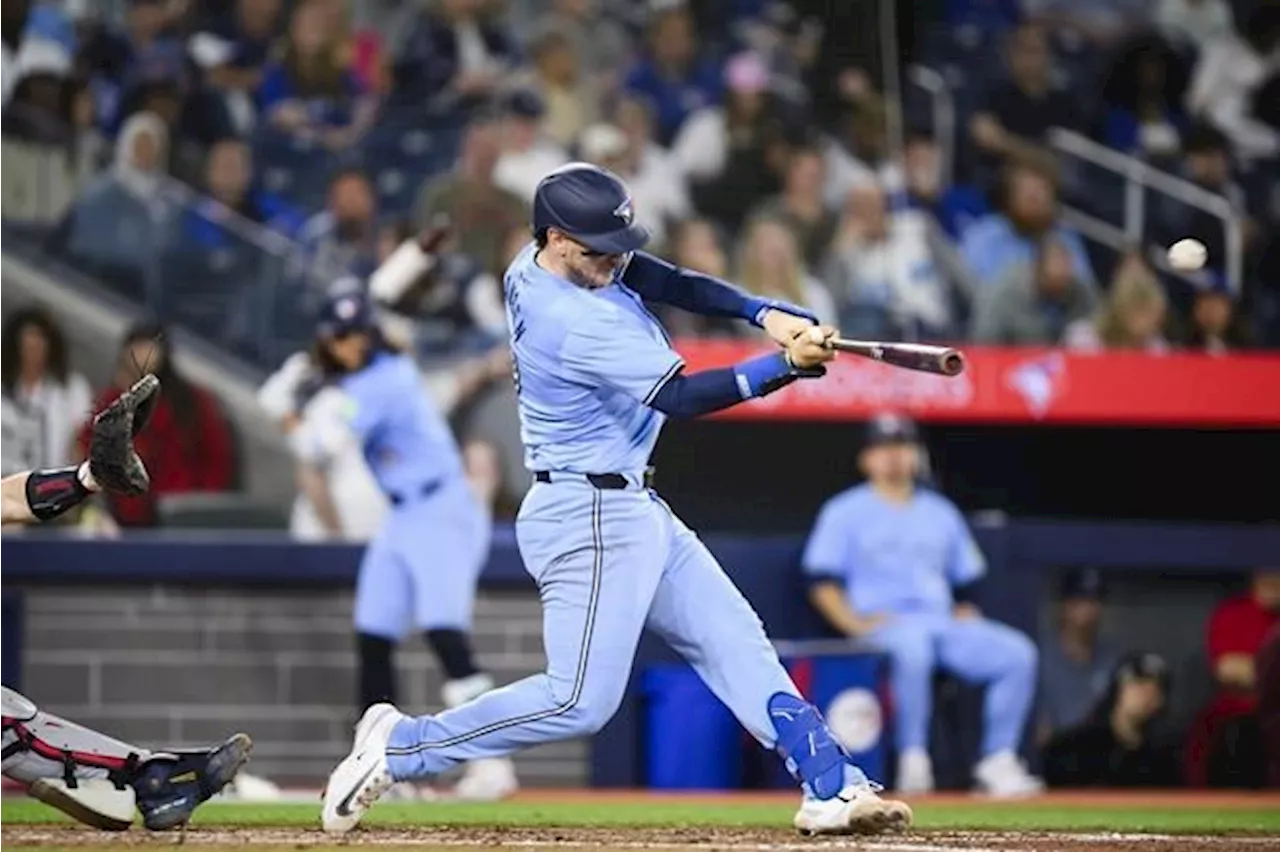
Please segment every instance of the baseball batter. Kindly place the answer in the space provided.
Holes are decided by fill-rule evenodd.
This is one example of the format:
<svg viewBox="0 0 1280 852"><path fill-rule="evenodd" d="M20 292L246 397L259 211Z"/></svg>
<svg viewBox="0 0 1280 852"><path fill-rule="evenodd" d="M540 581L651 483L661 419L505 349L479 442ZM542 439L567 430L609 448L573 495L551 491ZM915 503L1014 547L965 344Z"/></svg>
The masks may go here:
<svg viewBox="0 0 1280 852"><path fill-rule="evenodd" d="M229 784L247 760L252 744L247 734L236 734L215 748L183 751L151 751L133 746L40 710L30 699L7 687L2 687L3 776L25 785L29 794L90 826L115 831L127 830L140 810L147 829L164 830L185 824L196 808ZM79 465L14 474L0 481L0 524L22 524L48 521L60 516L103 488L138 495L149 488L149 477L131 442L134 435L144 426L160 383L154 374L147 374L94 419L88 460Z"/></svg>
<svg viewBox="0 0 1280 852"><path fill-rule="evenodd" d="M372 304L362 289L339 289L323 307L317 330L316 360L326 382L344 394L343 416L335 419L304 419L289 437L295 453L306 462L320 468L355 444L391 505L386 520L365 551L357 579L354 620L358 638L362 708L396 700L392 652L411 625L422 631L447 676L442 695L447 707L457 707L494 687L494 682L474 661L469 635L476 584L490 547L491 517L466 478L460 452L447 423L428 397L415 361L391 347L375 323ZM455 791L464 798L497 799L514 792L517 783L511 761L497 755L473 755Z"/></svg>
<svg viewBox="0 0 1280 852"><path fill-rule="evenodd" d="M596 732L612 717L622 699L642 627L652 628L682 654L762 745L778 751L804 792L794 825L807 834L881 831L909 826L912 812L902 803L883 800L833 736L817 709L800 696L752 609L706 548L647 484L646 466L666 416L695 417L773 392L799 378L821 376L834 353L822 344L836 333L799 307L749 297L727 283L679 269L641 251L650 234L634 222L629 191L616 175L578 162L546 175L535 194L533 224L536 241L517 256L505 275L506 300L527 465L535 479L516 521L517 546L543 600L547 670L434 716L408 717L388 703L369 707L356 729L353 749L327 780L321 824L330 833L348 832L395 781L438 774L460 762L509 754L520 748ZM728 368L685 375L682 360L642 300L665 303L712 316L741 318L763 328L784 348Z"/></svg>

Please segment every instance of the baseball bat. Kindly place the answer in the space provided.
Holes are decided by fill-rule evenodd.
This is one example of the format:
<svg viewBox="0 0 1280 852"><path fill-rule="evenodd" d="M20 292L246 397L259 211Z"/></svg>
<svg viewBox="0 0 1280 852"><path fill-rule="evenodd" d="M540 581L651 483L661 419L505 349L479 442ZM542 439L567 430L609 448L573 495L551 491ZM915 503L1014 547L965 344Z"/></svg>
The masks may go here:
<svg viewBox="0 0 1280 852"><path fill-rule="evenodd" d="M832 338L827 344L835 350L859 355L902 368L948 376L958 376L965 368L964 355L958 350L943 346L924 344L879 342Z"/></svg>

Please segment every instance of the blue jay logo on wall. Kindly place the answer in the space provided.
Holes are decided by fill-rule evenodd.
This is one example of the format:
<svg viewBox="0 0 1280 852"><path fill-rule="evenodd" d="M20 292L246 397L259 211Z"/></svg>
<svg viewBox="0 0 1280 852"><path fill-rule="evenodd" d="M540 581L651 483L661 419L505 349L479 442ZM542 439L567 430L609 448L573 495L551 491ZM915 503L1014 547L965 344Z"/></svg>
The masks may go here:
<svg viewBox="0 0 1280 852"><path fill-rule="evenodd" d="M633 203L631 198L627 197L618 207L614 209L613 214L624 222L629 227L633 222L634 216Z"/></svg>

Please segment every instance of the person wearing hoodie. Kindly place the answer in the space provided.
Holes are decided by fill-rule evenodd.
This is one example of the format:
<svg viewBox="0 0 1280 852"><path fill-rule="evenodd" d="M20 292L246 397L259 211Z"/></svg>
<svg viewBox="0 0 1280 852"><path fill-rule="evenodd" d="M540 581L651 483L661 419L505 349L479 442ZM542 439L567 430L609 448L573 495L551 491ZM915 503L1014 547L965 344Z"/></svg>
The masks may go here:
<svg viewBox="0 0 1280 852"><path fill-rule="evenodd" d="M1098 301L1095 291L1076 274L1070 251L1055 234L1041 238L1034 264L1018 264L1008 270L995 286L981 292L972 317L971 339L980 343L1012 345L1056 345L1062 341L1065 330L1070 323L1090 317Z"/></svg>
<svg viewBox="0 0 1280 852"><path fill-rule="evenodd" d="M174 210L173 201L163 192L167 178L164 167L169 142L167 129L159 117L149 112L140 112L130 117L125 123L116 143L113 165L91 185L71 210L54 237L54 246L63 250L76 263L97 273L122 280L128 286L141 288L149 272L148 261L160 256L165 228Z"/></svg>

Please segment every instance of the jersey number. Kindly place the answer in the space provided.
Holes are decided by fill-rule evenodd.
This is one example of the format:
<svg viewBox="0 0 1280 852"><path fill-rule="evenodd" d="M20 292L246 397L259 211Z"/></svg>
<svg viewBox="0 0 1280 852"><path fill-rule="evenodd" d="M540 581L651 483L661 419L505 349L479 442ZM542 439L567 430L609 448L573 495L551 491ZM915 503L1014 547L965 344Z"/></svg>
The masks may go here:
<svg viewBox="0 0 1280 852"><path fill-rule="evenodd" d="M518 343L526 329L520 308L518 290L514 284L508 283L505 289L505 297L508 323L511 330L511 356L513 384L516 394L519 395L522 387L519 362L516 352Z"/></svg>

